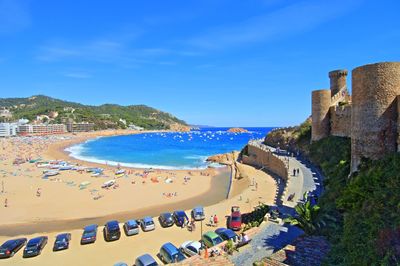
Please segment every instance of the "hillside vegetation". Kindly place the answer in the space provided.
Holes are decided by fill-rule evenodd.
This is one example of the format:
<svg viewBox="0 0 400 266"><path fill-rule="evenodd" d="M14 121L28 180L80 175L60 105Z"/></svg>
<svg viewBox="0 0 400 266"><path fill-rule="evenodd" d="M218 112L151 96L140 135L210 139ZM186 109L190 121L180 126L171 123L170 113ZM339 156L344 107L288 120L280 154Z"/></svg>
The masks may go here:
<svg viewBox="0 0 400 266"><path fill-rule="evenodd" d="M143 105L136 105L124 106L113 104L106 104L98 106L92 106L71 102L61 100L41 95L25 98L0 98L0 107L5 107L13 113L13 118L17 119L22 118L33 120L39 115L47 115L52 111L56 111L59 115L50 122L55 123L64 123L68 120L78 122L91 122L95 124L96 129L117 128L124 128L130 124L142 127L146 129L168 129L173 125L187 125L184 121L179 119L168 113Z"/></svg>
<svg viewBox="0 0 400 266"><path fill-rule="evenodd" d="M400 265L400 153L390 154L380 160L372 161L364 161L361 165L358 173L349 178L351 153L350 138L329 137L308 145L302 152L316 165L320 167L325 176L324 185L325 190L318 202L322 213L335 219L327 220L325 226L315 233L327 237L331 243L332 249L325 261L324 265ZM302 147L295 140L291 142L291 147ZM275 131L275 138L280 139ZM299 131L300 126L293 129ZM266 139L271 140L268 136Z"/></svg>

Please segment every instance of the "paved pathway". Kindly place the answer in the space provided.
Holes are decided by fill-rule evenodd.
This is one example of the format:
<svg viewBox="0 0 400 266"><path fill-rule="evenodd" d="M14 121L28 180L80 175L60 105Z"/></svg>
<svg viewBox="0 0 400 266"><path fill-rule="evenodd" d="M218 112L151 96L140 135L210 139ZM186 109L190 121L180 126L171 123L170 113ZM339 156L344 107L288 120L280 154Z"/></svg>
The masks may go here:
<svg viewBox="0 0 400 266"><path fill-rule="evenodd" d="M231 258L231 260L235 265L239 266L252 266L254 261L262 260L261 259L270 255L290 243L304 232L294 226L281 226L274 223L268 222L268 224L262 228L260 232L252 238L252 240L248 246L241 248L239 253L235 253Z"/></svg>
<svg viewBox="0 0 400 266"><path fill-rule="evenodd" d="M307 190L319 196L322 190L321 185L322 181L322 177L319 172L308 163L298 158L280 155L279 157L284 161L289 163L289 177L285 187L283 195L279 193L278 194L282 195L282 199L276 199L278 207L284 215L295 213L293 208L303 197L303 195ZM247 247L231 257L232 262L236 265L251 266L255 260L256 261L268 256L292 242L303 233L300 229L294 226L287 225L283 226L269 222L261 230L258 234L254 236L251 243ZM294 201L288 201L287 199L289 195L295 193ZM293 176L293 169L299 169L299 175ZM275 151L272 147L271 150Z"/></svg>

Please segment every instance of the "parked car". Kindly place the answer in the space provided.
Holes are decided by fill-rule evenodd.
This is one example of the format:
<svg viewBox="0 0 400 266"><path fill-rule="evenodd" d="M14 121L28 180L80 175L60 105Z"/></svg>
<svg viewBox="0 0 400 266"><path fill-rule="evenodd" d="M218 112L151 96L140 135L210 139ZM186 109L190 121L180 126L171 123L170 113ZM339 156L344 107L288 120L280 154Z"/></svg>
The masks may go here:
<svg viewBox="0 0 400 266"><path fill-rule="evenodd" d="M173 213L173 217L176 225L180 227L185 224L189 221L188 217L184 211L182 210L178 210L180 211L176 211Z"/></svg>
<svg viewBox="0 0 400 266"><path fill-rule="evenodd" d="M232 209L230 217L228 219L228 226L227 226L229 229L237 231L241 229L242 223L242 216L239 207L233 206Z"/></svg>
<svg viewBox="0 0 400 266"><path fill-rule="evenodd" d="M148 216L149 217L145 217L140 221L140 225L143 231L148 232L146 231L151 231L155 229L155 225L153 220L152 218Z"/></svg>
<svg viewBox="0 0 400 266"><path fill-rule="evenodd" d="M104 237L106 241L114 241L119 239L121 235L121 233L118 221L114 220L113 220L106 223L103 229Z"/></svg>
<svg viewBox="0 0 400 266"><path fill-rule="evenodd" d="M159 265L152 256L148 254L145 254L141 256L137 258L136 258L135 262L135 266L157 266Z"/></svg>
<svg viewBox="0 0 400 266"><path fill-rule="evenodd" d="M203 234L202 239L202 240L207 247L210 248L219 244L223 242L223 239L217 234L214 232L210 231Z"/></svg>
<svg viewBox="0 0 400 266"><path fill-rule="evenodd" d="M55 243L54 241L53 251L57 251L67 249L69 248L69 243L71 239L71 234L69 233L64 233L56 236Z"/></svg>
<svg viewBox="0 0 400 266"><path fill-rule="evenodd" d="M196 207L191 211L191 215L194 220L196 221L200 221L205 219L205 217L204 208L202 206L198 206Z"/></svg>
<svg viewBox="0 0 400 266"><path fill-rule="evenodd" d="M124 223L123 227L126 235L129 236L139 234L139 226L136 220L128 220L128 221Z"/></svg>
<svg viewBox="0 0 400 266"><path fill-rule="evenodd" d="M12 257L27 243L27 239L25 238L17 238L19 239L14 239L8 240L1 245L0 248L0 258L7 258Z"/></svg>
<svg viewBox="0 0 400 266"><path fill-rule="evenodd" d="M81 238L81 244L85 244L94 243L96 240L97 235L97 231L98 225L94 224L87 226L84 229L84 231Z"/></svg>
<svg viewBox="0 0 400 266"><path fill-rule="evenodd" d="M36 256L41 254L41 252L47 243L48 241L48 237L46 236L41 236L29 240L24 250L23 254L23 258Z"/></svg>
<svg viewBox="0 0 400 266"><path fill-rule="evenodd" d="M160 258L165 264L174 263L180 262L186 259L186 258L179 249L172 244L173 243L167 242L169 243L166 243L161 247L159 255L160 255Z"/></svg>
<svg viewBox="0 0 400 266"><path fill-rule="evenodd" d="M231 241L236 242L238 238L237 234L233 231L230 229L223 228L219 228L214 232L217 233L224 241L229 240L233 240Z"/></svg>
<svg viewBox="0 0 400 266"><path fill-rule="evenodd" d="M165 228L166 227L170 227L174 225L174 221L173 216L171 213L162 213L159 217L159 219L158 217L161 226Z"/></svg>
<svg viewBox="0 0 400 266"><path fill-rule="evenodd" d="M196 241L187 241L183 243L180 248L183 253L190 257L199 254L202 247L202 245L200 242Z"/></svg>

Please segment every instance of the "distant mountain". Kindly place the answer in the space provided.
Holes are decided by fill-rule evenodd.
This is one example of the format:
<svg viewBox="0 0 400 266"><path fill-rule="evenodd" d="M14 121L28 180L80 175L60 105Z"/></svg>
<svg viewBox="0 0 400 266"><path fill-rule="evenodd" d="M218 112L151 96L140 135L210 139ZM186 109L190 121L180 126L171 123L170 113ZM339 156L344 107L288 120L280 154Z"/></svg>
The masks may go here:
<svg viewBox="0 0 400 266"><path fill-rule="evenodd" d="M90 122L94 123L96 129L119 128L126 128L130 123L147 129L169 129L173 126L187 126L186 122L177 118L170 114L145 105L135 105L123 106L115 104L105 104L98 106L85 105L78 103L65 101L42 95L38 95L27 98L0 98L0 107L5 107L11 111L14 119L26 118L31 121L42 115L46 121L49 115L48 123L64 123L69 121L80 122Z"/></svg>

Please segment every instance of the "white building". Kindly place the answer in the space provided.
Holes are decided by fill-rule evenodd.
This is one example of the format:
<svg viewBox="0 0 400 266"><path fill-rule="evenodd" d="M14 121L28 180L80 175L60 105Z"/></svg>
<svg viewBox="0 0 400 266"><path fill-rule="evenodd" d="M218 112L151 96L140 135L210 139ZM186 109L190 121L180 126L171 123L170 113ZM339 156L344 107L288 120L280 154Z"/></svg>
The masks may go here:
<svg viewBox="0 0 400 266"><path fill-rule="evenodd" d="M141 131L145 129L142 127L137 126L133 124L130 124L128 128L130 130L136 130Z"/></svg>
<svg viewBox="0 0 400 266"><path fill-rule="evenodd" d="M12 123L0 123L0 137L7 137L16 136L17 132L17 125Z"/></svg>

